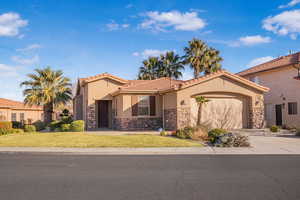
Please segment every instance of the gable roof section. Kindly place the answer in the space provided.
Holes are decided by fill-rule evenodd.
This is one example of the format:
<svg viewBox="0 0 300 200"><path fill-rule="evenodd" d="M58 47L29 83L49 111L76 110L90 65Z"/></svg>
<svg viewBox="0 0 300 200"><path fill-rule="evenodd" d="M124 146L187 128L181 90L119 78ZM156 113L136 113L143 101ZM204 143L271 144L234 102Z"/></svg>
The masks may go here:
<svg viewBox="0 0 300 200"><path fill-rule="evenodd" d="M27 110L43 110L42 106L30 106L26 105L22 102L11 100L3 98L0 98L0 108L18 109Z"/></svg>
<svg viewBox="0 0 300 200"><path fill-rule="evenodd" d="M101 73L103 74L100 74L93 76L85 78L80 78L79 81L80 84L84 84L95 81L106 78L119 82L124 84L129 82L128 81L128 80L123 79L119 77L106 73Z"/></svg>
<svg viewBox="0 0 300 200"><path fill-rule="evenodd" d="M255 73L266 71L282 67L286 67L286 66L299 64L300 66L300 52L297 53L285 56L280 57L265 63L258 65L237 73L237 75L242 76L244 76Z"/></svg>
<svg viewBox="0 0 300 200"><path fill-rule="evenodd" d="M260 91L265 92L269 91L269 88L265 87L262 86L248 80L237 75L235 75L224 70L220 70L220 71L204 76L198 78L185 81L177 80L173 80L169 78L160 78L155 80L151 80L143 81L132 84L128 84L119 88L119 90L111 94L114 96L117 95L121 93L164 93L179 90L197 85L215 78L223 76L244 84L248 86L256 89Z"/></svg>

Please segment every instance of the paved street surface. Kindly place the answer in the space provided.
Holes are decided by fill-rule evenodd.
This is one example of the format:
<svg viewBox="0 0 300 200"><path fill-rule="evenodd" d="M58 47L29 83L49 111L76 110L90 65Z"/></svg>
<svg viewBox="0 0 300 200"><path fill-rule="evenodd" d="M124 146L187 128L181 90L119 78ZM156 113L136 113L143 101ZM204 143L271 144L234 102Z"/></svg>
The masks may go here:
<svg viewBox="0 0 300 200"><path fill-rule="evenodd" d="M15 153L0 153L0 199L7 200L75 200L79 199L88 200L93 199L102 200L162 200L166 199L179 200L193 199L198 200L222 200L226 199L235 200L259 199L267 200L274 199L293 200L300 199L300 155L271 155L267 156L259 155L131 155L82 155Z"/></svg>

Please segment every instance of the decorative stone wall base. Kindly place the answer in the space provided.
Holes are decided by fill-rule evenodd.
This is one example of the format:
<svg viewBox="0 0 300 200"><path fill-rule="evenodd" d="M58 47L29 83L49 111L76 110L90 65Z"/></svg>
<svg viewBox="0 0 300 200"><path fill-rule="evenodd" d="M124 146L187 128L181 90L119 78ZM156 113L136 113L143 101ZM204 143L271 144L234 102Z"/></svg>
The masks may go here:
<svg viewBox="0 0 300 200"><path fill-rule="evenodd" d="M175 109L165 109L164 112L164 121L165 129L168 130L176 130L177 128L177 110Z"/></svg>
<svg viewBox="0 0 300 200"><path fill-rule="evenodd" d="M114 125L114 129L121 130L129 130L127 131L136 130L156 130L160 128L162 128L162 118L115 118L113 123Z"/></svg>

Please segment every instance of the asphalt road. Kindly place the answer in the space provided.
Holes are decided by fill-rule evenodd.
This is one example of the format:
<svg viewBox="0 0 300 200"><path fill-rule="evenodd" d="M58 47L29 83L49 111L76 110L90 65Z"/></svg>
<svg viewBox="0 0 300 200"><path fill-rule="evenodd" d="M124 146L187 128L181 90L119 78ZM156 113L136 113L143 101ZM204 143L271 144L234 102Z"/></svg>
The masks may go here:
<svg viewBox="0 0 300 200"><path fill-rule="evenodd" d="M156 156L117 156L42 154L14 153L8 154L0 153L0 200L7 200L88 200L92 199L103 200L162 200L166 199L179 200L193 199L198 200L235 200L260 199L258 200L280 199L287 200L300 199L300 156L237 156L233 155L227 156L208 155Z"/></svg>

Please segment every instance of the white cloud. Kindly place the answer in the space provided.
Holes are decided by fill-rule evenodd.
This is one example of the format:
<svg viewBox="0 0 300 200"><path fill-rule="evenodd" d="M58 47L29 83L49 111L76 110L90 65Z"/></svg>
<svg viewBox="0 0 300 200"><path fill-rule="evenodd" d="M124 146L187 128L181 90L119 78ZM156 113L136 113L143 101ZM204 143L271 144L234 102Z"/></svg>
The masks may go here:
<svg viewBox="0 0 300 200"><path fill-rule="evenodd" d="M144 51L140 53L139 52L135 52L131 55L136 56L142 56L143 58L154 57L161 56L159 55L164 54L170 50L163 50L149 49L145 49Z"/></svg>
<svg viewBox="0 0 300 200"><path fill-rule="evenodd" d="M151 29L154 31L166 31L167 28L174 28L175 30L188 31L195 31L203 28L207 25L206 24L204 20L198 17L198 13L196 12L187 12L183 13L176 11L167 12L163 12L153 11L154 12L149 12L145 13L146 18L140 25L141 28L147 29Z"/></svg>
<svg viewBox="0 0 300 200"><path fill-rule="evenodd" d="M259 35L255 35L253 36L247 36L239 38L239 42L243 45L250 46L260 44L269 43L271 42L271 38L269 37L264 37Z"/></svg>
<svg viewBox="0 0 300 200"><path fill-rule="evenodd" d="M31 51L32 50L41 48L42 46L38 44L30 44L32 45L28 45L27 47L19 49L16 49L17 52L24 52Z"/></svg>
<svg viewBox="0 0 300 200"><path fill-rule="evenodd" d="M285 8L292 7L300 3L300 0L293 0L288 3L289 4L279 6L279 8Z"/></svg>
<svg viewBox="0 0 300 200"><path fill-rule="evenodd" d="M19 36L19 30L21 27L25 27L28 23L28 21L26 20L21 19L20 15L18 13L8 12L10 13L5 13L1 15L0 16L0 36L6 36L8 37Z"/></svg>
<svg viewBox="0 0 300 200"><path fill-rule="evenodd" d="M106 24L107 29L110 31L115 31L117 30L129 28L130 24L119 24L113 21L110 23Z"/></svg>
<svg viewBox="0 0 300 200"><path fill-rule="evenodd" d="M292 39L296 39L298 35L300 32L300 9L296 10L286 11L274 16L270 16L267 18L263 20L263 28L276 34L281 35L289 35Z"/></svg>
<svg viewBox="0 0 300 200"><path fill-rule="evenodd" d="M17 72L15 68L16 67L8 66L10 65L0 64L0 77L14 77L18 76Z"/></svg>
<svg viewBox="0 0 300 200"><path fill-rule="evenodd" d="M247 65L247 67L251 67L267 62L276 58L272 57L273 56L265 56L267 57L262 57L251 60Z"/></svg>
<svg viewBox="0 0 300 200"><path fill-rule="evenodd" d="M23 58L19 56L12 56L11 59L15 62L22 65L31 65L35 64L39 62L39 56L37 55L35 55L31 58Z"/></svg>

